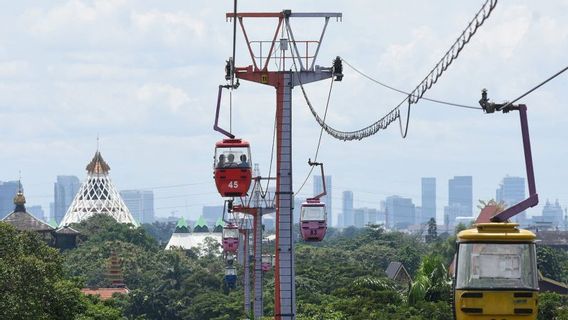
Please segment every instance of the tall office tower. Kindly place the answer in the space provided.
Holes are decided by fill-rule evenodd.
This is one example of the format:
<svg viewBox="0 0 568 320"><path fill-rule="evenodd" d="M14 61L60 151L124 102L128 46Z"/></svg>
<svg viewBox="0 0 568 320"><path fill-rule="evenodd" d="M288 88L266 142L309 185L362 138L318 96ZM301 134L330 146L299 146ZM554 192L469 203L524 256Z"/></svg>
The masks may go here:
<svg viewBox="0 0 568 320"><path fill-rule="evenodd" d="M444 209L447 216L447 219L450 225L454 225L456 216L472 216L473 212L472 208L473 204L472 183L472 176L455 176L454 178L449 180L448 185L448 207Z"/></svg>
<svg viewBox="0 0 568 320"><path fill-rule="evenodd" d="M421 213L419 219L419 223L426 223L432 218L436 219L436 177L423 177L421 180Z"/></svg>
<svg viewBox="0 0 568 320"><path fill-rule="evenodd" d="M141 224L146 223L150 223L154 222L155 218L154 205L154 195L153 191L147 190L124 190L119 192L126 206L127 206L135 220Z"/></svg>
<svg viewBox="0 0 568 320"><path fill-rule="evenodd" d="M332 204L332 176L326 174L325 179L326 189L327 195L320 200L326 204L327 216L327 224L330 226L335 226L332 220L333 215ZM323 192L322 177L314 174L313 179L313 191L315 196Z"/></svg>
<svg viewBox="0 0 568 320"><path fill-rule="evenodd" d="M293 223L296 224L300 222L301 208L302 203L307 199L303 198L302 198L298 196L294 196L294 202L293 219Z"/></svg>
<svg viewBox="0 0 568 320"><path fill-rule="evenodd" d="M342 202L343 220L343 227L347 227L355 225L354 224L353 203L353 192L348 190L347 191L343 191L342 198Z"/></svg>
<svg viewBox="0 0 568 320"><path fill-rule="evenodd" d="M353 214L354 226L358 228L363 228L365 225L366 221L365 220L366 210L367 209L363 208L352 209Z"/></svg>
<svg viewBox="0 0 568 320"><path fill-rule="evenodd" d="M36 206L29 206L26 208L28 213L30 213L35 217L40 220L47 222L47 218L43 209L42 206L38 205L34 205Z"/></svg>
<svg viewBox="0 0 568 320"><path fill-rule="evenodd" d="M504 202L507 207L510 207L524 200L525 198L525 179L522 177L511 177L507 176L503 178L503 179L499 187L496 191L496 202ZM512 218L512 220L521 224L524 225L526 224L526 213L524 210L523 212Z"/></svg>
<svg viewBox="0 0 568 320"><path fill-rule="evenodd" d="M339 213L338 214L337 219L337 223L336 227L339 228L344 228L344 216L342 212L341 212Z"/></svg>
<svg viewBox="0 0 568 320"><path fill-rule="evenodd" d="M202 217L207 221L205 222L209 225L213 225L219 218L223 218L224 205L218 205L216 206L203 206L202 209ZM228 215L226 218L229 219Z"/></svg>
<svg viewBox="0 0 568 320"><path fill-rule="evenodd" d="M368 208L370 209L367 209L367 215L366 224L377 224L379 221L379 216L378 218L379 213L377 209L372 208Z"/></svg>
<svg viewBox="0 0 568 320"><path fill-rule="evenodd" d="M542 211L542 220L551 223L552 229L561 229L563 222L563 218L564 212L559 203L558 198L553 205L547 200L545 205Z"/></svg>
<svg viewBox="0 0 568 320"><path fill-rule="evenodd" d="M65 215L66 212L73 200L80 187L80 180L76 176L58 175L57 180L54 184L54 205L52 215L55 219L58 225Z"/></svg>
<svg viewBox="0 0 568 320"><path fill-rule="evenodd" d="M389 228L400 229L405 229L412 225L416 223L415 206L410 198L404 198L396 195L394 196L390 196L386 198L386 207L388 226Z"/></svg>
<svg viewBox="0 0 568 320"><path fill-rule="evenodd" d="M20 186L19 181L13 181L1 182L0 180L0 219L3 218L13 211L14 207L14 198L18 192Z"/></svg>

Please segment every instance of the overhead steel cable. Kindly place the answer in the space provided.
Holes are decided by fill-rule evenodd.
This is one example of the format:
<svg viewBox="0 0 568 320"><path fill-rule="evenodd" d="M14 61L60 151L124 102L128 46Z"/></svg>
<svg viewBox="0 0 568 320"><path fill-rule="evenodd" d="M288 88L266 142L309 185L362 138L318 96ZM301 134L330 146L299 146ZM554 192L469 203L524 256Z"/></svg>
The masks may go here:
<svg viewBox="0 0 568 320"><path fill-rule="evenodd" d="M457 57L479 28L490 16L497 4L497 0L487 0L469 23L465 29L423 80L409 93L405 99L385 115L375 122L361 129L350 131L343 131L333 128L323 121L314 109L300 80L300 87L308 105L314 117L321 127L329 134L335 138L343 141L360 140L376 134L380 130L385 129L393 122L398 119L402 138L405 138L408 132L411 106L417 103L430 88L437 82L440 77ZM400 107L406 102L407 104L407 116L404 128L400 116Z"/></svg>
<svg viewBox="0 0 568 320"><path fill-rule="evenodd" d="M396 88L386 84L372 77L358 69L351 64L343 58L340 59L354 71L362 76L375 83L381 86L389 89L406 95L410 95L410 93ZM424 97L421 99L437 103L452 106L464 108L475 109L480 110L483 108L479 107L473 106L455 103L441 100Z"/></svg>
<svg viewBox="0 0 568 320"><path fill-rule="evenodd" d="M332 77L328 94L324 115L323 121L325 121L327 115L330 99L334 81ZM314 158L314 162L317 162L317 158L318 156L324 129L323 130L323 126L320 130L317 147L315 153ZM300 193L300 192L306 183L314 169L314 166L310 166L310 169L305 179L302 184L299 188L295 193L296 194Z"/></svg>
<svg viewBox="0 0 568 320"><path fill-rule="evenodd" d="M271 152L270 162L269 167L268 176L266 187L264 192L263 194L262 189L260 192L262 200L263 199L265 199L266 195L267 195L270 182L270 180L273 162L275 141L276 132L277 124L277 120L276 113L275 113L273 129L272 141Z"/></svg>
<svg viewBox="0 0 568 320"><path fill-rule="evenodd" d="M555 74L550 77L531 89L512 101L505 104L502 108L505 108L513 104L519 100L530 94L542 86L568 70L568 66L566 66L566 67L562 69Z"/></svg>

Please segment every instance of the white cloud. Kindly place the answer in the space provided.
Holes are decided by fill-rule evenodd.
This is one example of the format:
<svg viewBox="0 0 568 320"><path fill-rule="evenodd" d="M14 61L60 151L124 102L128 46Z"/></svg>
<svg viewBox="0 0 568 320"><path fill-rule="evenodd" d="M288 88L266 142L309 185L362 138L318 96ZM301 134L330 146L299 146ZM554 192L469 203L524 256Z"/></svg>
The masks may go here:
<svg viewBox="0 0 568 320"><path fill-rule="evenodd" d="M141 103L156 105L164 104L168 106L171 112L175 113L184 105L190 102L189 96L181 89L168 84L156 83L146 84L139 88L136 93L137 98Z"/></svg>
<svg viewBox="0 0 568 320"><path fill-rule="evenodd" d="M151 34L163 39L164 43L174 46L178 45L187 41L194 41L202 39L205 35L205 26L204 22L197 19L191 15L186 13L178 13L151 11L149 12L136 12L132 13L131 18L137 31L141 31L144 36Z"/></svg>
<svg viewBox="0 0 568 320"><path fill-rule="evenodd" d="M11 61L0 61L0 78L19 78L28 77L32 70L30 65L28 61L22 60L13 60Z"/></svg>

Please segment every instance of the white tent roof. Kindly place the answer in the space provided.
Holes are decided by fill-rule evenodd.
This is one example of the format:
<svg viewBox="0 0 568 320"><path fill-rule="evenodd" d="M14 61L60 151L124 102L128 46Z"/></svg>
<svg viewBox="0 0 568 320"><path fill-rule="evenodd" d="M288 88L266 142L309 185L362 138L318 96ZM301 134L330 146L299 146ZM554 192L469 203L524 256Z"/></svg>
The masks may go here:
<svg viewBox="0 0 568 320"><path fill-rule="evenodd" d="M173 249L173 247L180 248L186 250L198 247L204 244L206 238L210 238L221 244L222 240L222 235L219 233L173 233L165 249L168 250Z"/></svg>

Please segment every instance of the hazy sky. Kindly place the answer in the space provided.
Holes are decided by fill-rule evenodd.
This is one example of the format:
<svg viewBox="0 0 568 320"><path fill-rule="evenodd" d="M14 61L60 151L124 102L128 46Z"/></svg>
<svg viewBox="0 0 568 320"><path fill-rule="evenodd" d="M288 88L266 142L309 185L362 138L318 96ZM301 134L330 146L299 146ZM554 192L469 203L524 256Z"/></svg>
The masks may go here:
<svg viewBox="0 0 568 320"><path fill-rule="evenodd" d="M16 180L20 169L29 205L40 204L48 211L56 174L71 174L86 178L85 166L93 157L100 134L100 150L111 167L111 176L118 189L155 188L157 215L175 214L193 218L201 212L201 206L222 204L213 182L211 169L214 143L223 137L212 130L217 86L224 82L224 61L231 55L232 24L225 21L225 12L232 11L232 1L155 1L127 0L105 1L21 1L3 1L0 19L0 180ZM342 142L323 135L319 160L325 162L327 172L333 176L334 214L340 211L342 190L354 190L355 206L378 207L379 201L392 194L412 197L420 206L420 176L437 177L439 216L447 202L447 180L456 175L474 175L474 199L491 199L504 175L525 176L518 117L517 113L484 115L481 111L454 108L423 101L413 108L408 139L402 140L396 126L359 142ZM238 3L241 11L342 11L344 21L330 23L319 57L320 65L329 65L337 54L379 80L404 90L413 89L455 40L484 1L381 1L371 0L343 1L285 1L249 0ZM500 1L491 17L427 96L476 106L482 88L487 88L494 101L512 100L568 64L568 1L514 1ZM568 119L566 74L521 101L528 105L537 187L542 202L558 198L563 206L568 206L567 135ZM354 130L374 122L402 98L400 94L377 86L346 67L344 81L335 84L327 121L339 130ZM253 144L253 162L258 162L264 175L268 170L275 104L275 90L245 81L233 95L233 131ZM320 128L309 112L298 87L294 91L294 183L297 189L308 171L307 158L313 158ZM329 81L306 86L317 111L323 112ZM297 23L296 39L313 39L320 29L322 20L315 23ZM274 27L274 20L250 25L251 38L266 40ZM236 66L251 64L239 33ZM310 196L312 179L300 194ZM227 111L222 116L225 124L229 122Z"/></svg>

